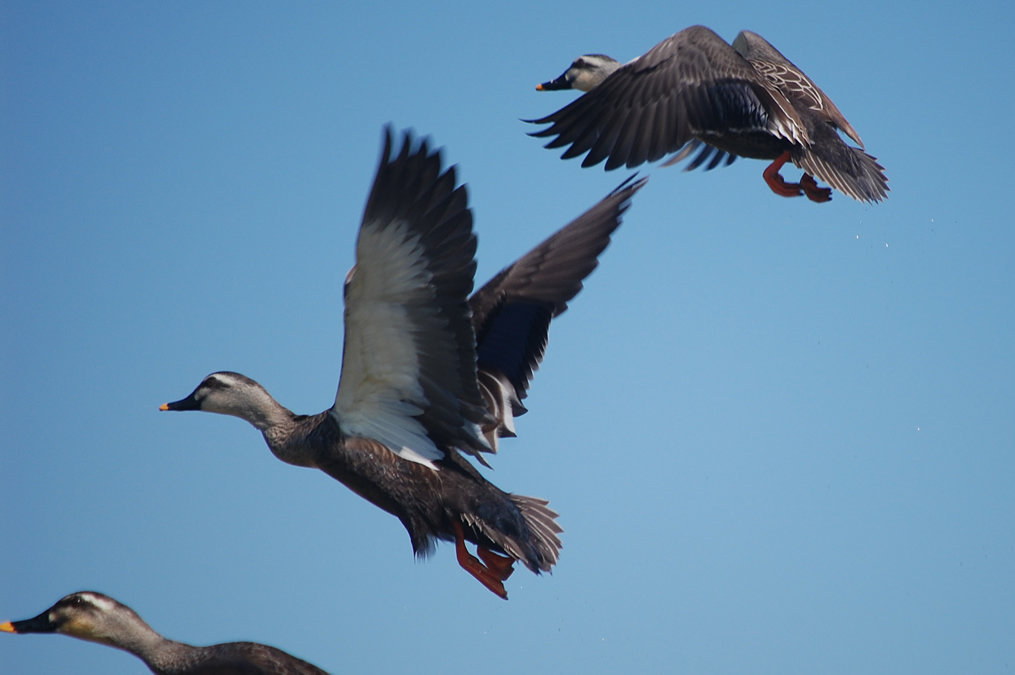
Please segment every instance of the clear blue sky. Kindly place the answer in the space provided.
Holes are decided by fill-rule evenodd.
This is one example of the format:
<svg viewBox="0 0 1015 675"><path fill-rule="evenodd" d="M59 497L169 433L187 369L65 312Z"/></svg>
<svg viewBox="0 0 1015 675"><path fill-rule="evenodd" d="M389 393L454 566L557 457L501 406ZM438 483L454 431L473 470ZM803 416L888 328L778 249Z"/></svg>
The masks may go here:
<svg viewBox="0 0 1015 675"><path fill-rule="evenodd" d="M1007 1L945 5L817 2L793 8L739 1L720 3L453 3L338 3L296 7L255 3L1 3L0 10L0 340L2 376L0 475L0 620L28 618L72 590L100 590L130 605L167 637L201 644L243 639L273 644L335 673L450 672L941 673L1009 673L1015 666L1015 229L1011 213L1015 58L1015 9ZM533 90L584 52L604 52L626 62L674 32L699 22L732 40L743 27L764 35L826 90L886 168L892 191L886 203L867 207L838 194L826 205L772 195L755 160L707 173L655 168L585 290L555 325L516 440L505 442L488 477L506 490L549 498L562 517L564 550L552 577L517 571L503 603L458 567L451 545L417 564L401 524L323 474L281 464L249 425L223 416L159 413L160 403L184 397L209 372L229 368L254 377L294 412L315 413L332 405L340 367L343 283L386 122L430 134L469 185L479 238L480 283L602 197L627 175L559 160L518 120L551 113L574 96ZM141 674L144 665L124 653L60 636L0 636L0 672Z"/></svg>

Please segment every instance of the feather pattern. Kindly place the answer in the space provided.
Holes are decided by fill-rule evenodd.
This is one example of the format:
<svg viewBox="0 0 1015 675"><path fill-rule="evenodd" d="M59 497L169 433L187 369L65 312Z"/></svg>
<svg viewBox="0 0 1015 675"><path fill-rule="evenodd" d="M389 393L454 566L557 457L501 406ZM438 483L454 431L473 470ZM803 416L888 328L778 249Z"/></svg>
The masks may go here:
<svg viewBox="0 0 1015 675"><path fill-rule="evenodd" d="M738 36L732 46L742 56L779 91L783 92L796 103L816 113L827 122L840 129L863 149L864 145L859 135L842 114L834 103L806 74L787 59L772 45L758 34L744 30Z"/></svg>
<svg viewBox="0 0 1015 675"><path fill-rule="evenodd" d="M357 264L346 280L345 341L341 379L332 413L345 433L376 439L401 457L431 466L444 455L440 447L450 445L474 454L487 449L478 425L487 420L476 380L475 351L466 308L474 274L476 242L464 187L455 187L454 168L439 176L440 159L423 145L412 155L407 140L398 159L389 159L391 142L389 133L373 190L366 207L357 244Z"/></svg>

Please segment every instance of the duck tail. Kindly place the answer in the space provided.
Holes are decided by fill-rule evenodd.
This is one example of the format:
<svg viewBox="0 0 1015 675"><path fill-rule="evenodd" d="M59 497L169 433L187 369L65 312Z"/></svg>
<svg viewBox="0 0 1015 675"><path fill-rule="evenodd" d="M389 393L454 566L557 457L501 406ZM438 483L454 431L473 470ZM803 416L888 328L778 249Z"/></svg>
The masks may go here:
<svg viewBox="0 0 1015 675"><path fill-rule="evenodd" d="M521 512L529 531L529 535L527 545L517 546L521 542L513 541L515 551L507 551L536 573L549 572L558 559L562 543L558 535L564 530L555 522L558 514L548 507L548 501L538 498L511 494L508 496Z"/></svg>
<svg viewBox="0 0 1015 675"><path fill-rule="evenodd" d="M884 169L875 158L858 148L846 144L834 129L827 125L819 125L819 138L814 138L811 147L793 149L792 158L794 163L808 173L856 200L871 203L879 202L886 198L889 190Z"/></svg>

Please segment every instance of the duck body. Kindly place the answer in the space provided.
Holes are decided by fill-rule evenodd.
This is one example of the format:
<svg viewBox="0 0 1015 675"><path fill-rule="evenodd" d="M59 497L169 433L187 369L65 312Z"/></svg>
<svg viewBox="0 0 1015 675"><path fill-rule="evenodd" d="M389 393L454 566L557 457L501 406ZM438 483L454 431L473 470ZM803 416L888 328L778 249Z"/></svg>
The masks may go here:
<svg viewBox="0 0 1015 675"><path fill-rule="evenodd" d="M561 77L537 86L538 90L579 89L587 93L555 113L529 122L551 126L529 135L552 138L546 148L568 147L561 158L573 158L586 153L583 168L605 162L607 171L622 166L631 168L676 152L667 165L698 155L687 165L688 170L704 165L707 170L740 157L776 161L764 175L772 190L785 197L805 194L814 201L829 201L830 190L816 187L814 176L857 200L876 203L887 196L887 178L875 158L864 153L861 138L825 93L760 35L743 30L731 46L705 26L693 26L677 33L626 65L599 54L579 57ZM786 183L777 172L789 160L807 173L799 185ZM839 129L859 145L859 149L846 144L838 134Z"/></svg>
<svg viewBox="0 0 1015 675"><path fill-rule="evenodd" d="M276 402L259 383L241 374L225 371L209 375L188 398L167 405L168 411L209 410L242 417L242 410L215 403L216 399L230 400L228 392L253 390L271 414L264 417L272 421L258 425L269 448L277 458L289 464L322 470L374 505L397 517L409 533L414 553L422 558L432 552L437 539L455 541L455 523L461 525L465 540L508 555L523 562L532 572L549 571L555 562L560 544L554 514L541 500L511 495L494 486L452 447L432 466L404 459L373 438L345 434L331 410L312 415L296 415ZM528 510L533 525L542 526L534 533L522 509Z"/></svg>
<svg viewBox="0 0 1015 675"><path fill-rule="evenodd" d="M514 418L527 412L521 401L544 353L550 321L566 309L608 243L632 197L645 182L626 183L492 279L471 297L475 243L464 185L456 188L453 168L442 172L439 154L430 154L425 142L415 149L407 132L401 150L394 155L389 133L360 230L356 264L345 281L346 316L341 379L333 408L314 415L296 415L277 402L258 382L238 373L222 371L208 375L186 399L162 405L162 410L198 410L240 417L260 430L274 455L288 464L320 469L403 522L417 557L429 555L438 540L454 540L459 564L499 597L507 598L503 583L519 560L534 573L549 572L559 557L561 530L545 500L504 492L485 479L462 454L487 464L481 453L496 453L500 438L515 436ZM465 550L466 540L476 544L481 562Z"/></svg>
<svg viewBox="0 0 1015 675"><path fill-rule="evenodd" d="M465 540L520 561L533 572L549 572L557 560L560 543L554 512L542 500L512 495L501 490L487 480L455 450L449 449L445 458L435 462L437 470L400 458L373 440L360 437L346 438L339 453L332 452L334 433L341 433L329 417L315 429L312 443L324 442L318 446L318 468L345 485L358 495L398 518L408 532L415 555L424 557L433 551L436 540L456 541L456 527L460 527Z"/></svg>
<svg viewBox="0 0 1015 675"><path fill-rule="evenodd" d="M0 624L0 631L14 633L58 633L124 650L143 660L152 672L158 675L328 675L324 670L274 647L254 642L233 642L204 647L195 646L167 639L155 631L130 608L103 594L90 591L81 591L66 596L43 613L31 619Z"/></svg>

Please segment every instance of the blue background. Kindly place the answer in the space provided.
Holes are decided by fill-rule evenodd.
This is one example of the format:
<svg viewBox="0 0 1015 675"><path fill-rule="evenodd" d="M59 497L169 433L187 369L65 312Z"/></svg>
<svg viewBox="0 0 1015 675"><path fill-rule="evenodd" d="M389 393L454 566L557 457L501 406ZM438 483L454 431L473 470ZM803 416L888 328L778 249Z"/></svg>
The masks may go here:
<svg viewBox="0 0 1015 675"><path fill-rule="evenodd" d="M1010 210L1015 6L1008 2L926 4L604 3L320 3L36 3L0 3L0 339L3 399L0 403L0 620L33 617L66 593L87 588L116 596L169 638L200 644L250 639L277 646L335 673L450 672L1003 673L1015 668L1015 230ZM427 563L415 563L402 525L321 473L282 465L244 422L212 415L159 413L159 404L186 396L207 372L230 368L256 378L289 409L309 414L332 406L340 368L343 283L386 121L431 135L468 184L476 217L480 284L603 196L627 175L558 160L519 120L556 111L574 95L534 91L582 53L605 52L625 62L695 22L731 41L743 27L762 33L830 95L888 171L889 201L869 207L837 193L830 205L774 196L760 177L764 163L744 160L709 173L655 168L584 291L555 325L516 440L506 441L488 476L505 490L549 498L565 529L563 556L551 577L517 571L503 603L460 569L446 544ZM142 673L145 666L126 654L60 636L1 637L0 668L4 673Z"/></svg>

